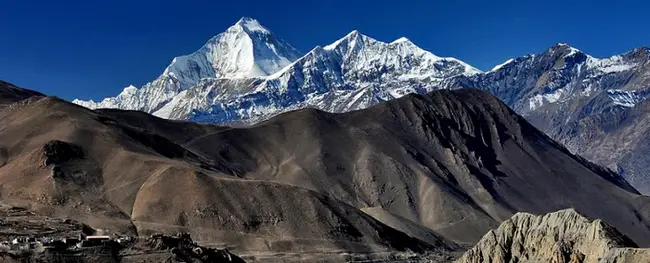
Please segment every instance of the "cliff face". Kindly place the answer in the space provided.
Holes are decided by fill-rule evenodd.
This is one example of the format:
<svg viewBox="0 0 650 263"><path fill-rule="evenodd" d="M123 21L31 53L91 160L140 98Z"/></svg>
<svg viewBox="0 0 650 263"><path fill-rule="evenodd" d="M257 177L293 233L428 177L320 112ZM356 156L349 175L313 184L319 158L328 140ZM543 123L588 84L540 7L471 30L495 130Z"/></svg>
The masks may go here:
<svg viewBox="0 0 650 263"><path fill-rule="evenodd" d="M456 263L498 263L531 262L574 263L607 262L650 262L650 254L648 249L636 249L637 245L610 225L599 219L594 220L586 218L572 209L567 209L541 216L524 213L519 213L502 223L499 228L490 231L471 249L464 254Z"/></svg>

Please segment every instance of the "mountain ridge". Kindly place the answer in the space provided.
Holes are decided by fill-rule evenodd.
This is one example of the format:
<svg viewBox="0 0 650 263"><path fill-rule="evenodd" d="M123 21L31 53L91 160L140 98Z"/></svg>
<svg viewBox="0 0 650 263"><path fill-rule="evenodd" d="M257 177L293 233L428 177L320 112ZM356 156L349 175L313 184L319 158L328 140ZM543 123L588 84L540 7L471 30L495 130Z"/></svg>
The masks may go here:
<svg viewBox="0 0 650 263"><path fill-rule="evenodd" d="M299 108L314 107L333 112L342 112L366 108L379 102L399 97L409 93L423 93L442 88L454 88L459 80L455 80L457 74L445 75L437 75L433 74L428 77L423 72L430 71L435 72L437 66L426 66L417 75L406 72L395 73L393 78L409 78L417 83L431 83L417 89L387 88L368 90L367 84L357 83L344 90L336 90L336 86L345 85L345 76L333 76L326 83L314 84L321 86L306 90L304 95L285 101L276 101L278 96L293 96L285 93L270 95L276 87L286 89L293 84L280 81L269 86L268 81L282 77L295 64L305 60L312 52L321 53L317 50L331 51L343 43L349 43L346 48L340 48L346 56L354 53L354 45L378 41L362 34L357 30L353 30L345 36L329 45L322 47L318 46L306 54L297 56L293 59L284 63L282 68L277 67L261 76L260 80L245 80L245 76L232 76L224 80L217 74L203 74L209 84L196 88L206 93L205 88L231 90L230 86L237 90L247 86L243 91L230 94L226 97L220 96L209 96L208 100L197 104L193 102L205 99L180 92L190 87L183 87L162 99L166 105L155 107L144 107L140 109L125 104L136 105L140 102L118 97L108 99L107 103L86 102L74 99L75 103L92 108L117 108L142 110L164 118L181 119L191 119L202 122L225 123L235 122L254 123L284 111ZM621 56L599 59L592 57L565 43L559 43L552 46L547 52L555 50L563 54L565 59L575 57L587 60L589 66L605 73L627 70L630 65L617 63ZM486 75L495 73L495 69L483 72L455 58L441 58L427 51L422 50L406 38L402 37L390 43L379 42L387 45L408 46L413 52L429 54L432 60L449 61L455 63L466 69L459 78L470 77L481 74ZM557 94L545 95L538 95L529 99L530 108L539 107L545 103L554 103L563 95ZM256 20L244 17L225 32L233 31L244 23L252 23L265 34L273 35ZM629 106L639 99L639 94L625 93L618 96L620 100L619 105ZM536 57L535 54L516 59L511 59L494 67L499 70L517 60ZM527 110L511 101L505 101L526 116ZM647 48L639 47L624 54L642 54ZM260 101L260 94L256 92L250 95L250 91L267 91L263 101ZM321 73L330 74L339 70L333 70L326 66ZM189 86L197 84L201 78L194 78ZM369 75L373 82L382 82L377 77ZM323 92L333 88L333 95L322 94ZM431 77L444 79L443 83L439 83ZM405 55L392 55L393 59ZM244 111L234 110L243 107ZM219 37L219 34L207 42ZM165 71L169 71L174 62ZM321 61L312 63L329 63ZM301 77L310 77L310 75L302 75ZM413 79L409 76L415 77L420 79ZM346 91L351 88L355 91ZM121 103L122 100L129 103Z"/></svg>
<svg viewBox="0 0 650 263"><path fill-rule="evenodd" d="M204 90L209 89L214 96L208 96L208 101L198 108L189 106L195 101L204 100L204 96L185 96L180 98L177 105L167 105L174 108L172 119L190 119L202 122L215 122L219 123L236 121L257 122L284 111L298 108L313 107L333 112L342 112L365 108L378 102L392 99L409 93L402 91L396 95L392 90L422 79L434 80L460 74L475 74L479 71L463 62L453 58L442 58L421 49L408 41L402 41L387 43L375 40L356 31L352 32L326 47L317 47L287 67L259 82L248 81L245 85L215 80L213 85L197 85L196 89ZM244 89L240 92L217 94L224 89L229 90L231 85L236 90ZM432 85L427 85L419 90L433 90ZM384 79L377 83L377 78ZM373 69L370 73L365 69Z"/></svg>
<svg viewBox="0 0 650 263"><path fill-rule="evenodd" d="M187 119L196 114L203 116L210 114L218 115L220 108L233 108L224 104L230 100L213 96L210 102L203 102L196 106L192 101L203 100L199 97L185 98L189 92L182 93L193 85L201 86L200 80L205 79L204 83L216 83L211 89L234 86L234 90L244 90L229 95L243 100L248 104L261 102L250 97L259 97L259 93L250 94L250 89L260 91L267 90L266 100L271 101L257 109L249 109L246 113L230 111L221 113L229 122L258 117L264 119L280 112L286 108L299 108L318 103L322 105L327 104L317 100L330 100L341 94L325 95L321 93L333 88L329 85L336 84L346 90L359 88L359 84L348 84L344 76L336 76L347 72L346 65L336 66L337 62L353 56L358 56L357 49L365 50L366 41L375 49L392 50L391 46L398 50L391 51L399 58L380 57L378 62L370 62L369 66L392 67L396 65L408 70L407 66L399 66L407 61L400 62L395 60L406 56L411 57L413 53L427 63L426 67L440 73L432 74L423 74L427 71L420 67L419 71L407 74L399 73L393 75L411 76L417 78L438 78L451 76L444 67L451 67L453 74L478 74L479 70L455 58L442 58L421 49L404 37L390 43L384 43L363 35L359 31L355 30L326 47L317 47L305 55L297 56L282 63L283 67L273 67L262 74L223 76L210 71L210 66L202 66L194 70L188 65L175 62L184 57L177 57L157 80L146 85L135 94L130 90L115 97L106 99L101 102L75 100L72 102L91 108L118 108L145 111L161 117L176 119ZM297 87L307 93L286 101L276 101L278 96L286 96L282 93L277 94L276 85L286 89L283 78L290 78L302 83L302 78L322 78L313 75L318 72L305 72L298 76L282 76L283 72L292 71L291 66L304 61L306 57L312 57L312 61L304 62L320 64L335 75L326 76L328 87ZM262 28L265 35L273 39L277 38L255 20L250 18L243 18L225 32L237 31L243 22L255 24L255 28ZM357 47L351 46L342 47L335 51L335 47L343 42L361 46ZM330 58L319 57L324 54L341 52L343 53ZM257 83L258 87L240 87L242 83ZM365 56L383 56L382 52L374 54L364 51ZM395 97L383 91L382 100ZM375 100L375 95L367 94L363 100ZM363 62L354 74L363 74ZM311 97L317 96L314 102L307 102L306 94ZM358 90L356 94L348 94L348 100L352 100L359 94ZM347 110L361 108L353 106L341 106ZM219 37L221 34L212 38L208 43ZM301 65L300 68L304 69L309 66ZM173 71L178 71L184 74L177 74ZM196 89L205 89L205 85ZM359 75L351 78L363 77ZM198 64L207 64L205 61ZM266 85L270 81L275 82Z"/></svg>

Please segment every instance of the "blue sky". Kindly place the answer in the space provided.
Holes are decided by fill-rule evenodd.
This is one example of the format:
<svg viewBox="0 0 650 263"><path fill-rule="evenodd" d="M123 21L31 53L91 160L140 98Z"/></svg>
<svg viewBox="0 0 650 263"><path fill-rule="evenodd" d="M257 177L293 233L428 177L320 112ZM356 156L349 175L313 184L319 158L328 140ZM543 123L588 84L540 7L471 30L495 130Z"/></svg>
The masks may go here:
<svg viewBox="0 0 650 263"><path fill-rule="evenodd" d="M21 86L64 98L98 99L118 94L128 84L140 86L158 76L173 57L193 52L212 36L223 31L243 16L255 17L265 26L303 52L309 51L312 47L331 43L354 29L380 40L391 41L402 36L409 38L419 46L440 56L454 56L485 71L511 57L541 52L556 42L565 42L594 56L603 57L625 52L636 47L650 45L650 1L632 0L603 1L599 0L547 0L489 1L467 0L406 0L392 1L344 0L312 1L298 0L276 1L181 1L95 0L91 1L8 0L0 2L0 78Z"/></svg>

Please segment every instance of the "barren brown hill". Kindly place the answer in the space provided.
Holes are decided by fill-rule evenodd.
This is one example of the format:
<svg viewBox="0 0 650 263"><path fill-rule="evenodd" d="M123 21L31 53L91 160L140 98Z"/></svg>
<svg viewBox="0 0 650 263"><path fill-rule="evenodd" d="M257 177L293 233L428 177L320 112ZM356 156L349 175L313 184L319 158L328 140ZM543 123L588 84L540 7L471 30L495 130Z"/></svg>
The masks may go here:
<svg viewBox="0 0 650 263"><path fill-rule="evenodd" d="M31 90L21 88L9 83L0 80L0 107L3 107L14 102L18 101L34 96L44 96L44 94Z"/></svg>
<svg viewBox="0 0 650 263"><path fill-rule="evenodd" d="M322 250L368 252L395 250L421 251L439 245L443 249L454 244L440 238L440 244L430 244L410 237L381 223L358 209L326 195L306 189L272 182L242 179L230 175L228 167L216 165L164 137L147 130L120 124L117 120L55 98L38 96L0 108L0 140L6 159L0 170L1 197L11 203L32 204L32 209L47 215L72 217L97 228L130 234L146 234L159 231L165 232L190 231L199 240L206 242L218 242L253 250L285 251L290 250L318 251Z"/></svg>
<svg viewBox="0 0 650 263"><path fill-rule="evenodd" d="M590 216L606 219L641 244L650 244L647 200L618 175L571 154L563 147L547 137L491 95L477 90L436 91L426 96L412 95L365 110L343 114L332 114L310 109L287 113L251 128L227 129L197 137L181 144L206 159L227 163L234 175L248 179L270 181L299 186L330 195L359 208L381 208L386 211L420 224L458 242L473 243L486 231L519 211L546 213L572 207ZM120 119L120 112L114 111L112 117Z"/></svg>
<svg viewBox="0 0 650 263"><path fill-rule="evenodd" d="M372 252L402 250L422 251L437 248L441 251L455 250L456 242L473 244L486 232L519 211L543 213L571 207L591 217L604 218L641 245L650 245L649 201L642 197L619 176L575 156L537 130L491 95L477 90L436 91L426 96L412 95L365 110L343 114L331 114L314 110L303 110L287 113L250 128L240 129L164 120L138 112L111 110L92 111L55 98L36 96L0 108L0 146L5 157L0 170L1 197L6 201L34 203L33 209L49 215L71 216L96 228L141 234L187 230L199 241L235 246L247 251L339 251Z"/></svg>

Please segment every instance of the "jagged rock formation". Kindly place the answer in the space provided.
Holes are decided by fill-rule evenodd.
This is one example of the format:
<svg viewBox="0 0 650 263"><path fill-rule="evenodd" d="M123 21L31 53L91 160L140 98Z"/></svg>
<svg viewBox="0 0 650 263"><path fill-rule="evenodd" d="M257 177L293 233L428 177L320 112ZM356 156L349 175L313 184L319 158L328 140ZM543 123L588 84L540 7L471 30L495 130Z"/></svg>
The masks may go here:
<svg viewBox="0 0 650 263"><path fill-rule="evenodd" d="M44 165L54 165L63 163L72 159L78 158L82 158L84 156L83 149L79 146L56 140L54 140L49 142L44 145L43 150Z"/></svg>
<svg viewBox="0 0 650 263"><path fill-rule="evenodd" d="M613 227L599 219L594 220L586 218L571 208L541 216L524 213L518 213L501 224L497 229L489 231L475 246L464 254L456 263L512 263L516 262L525 263L541 262L562 263L650 262L650 250L636 249L636 244Z"/></svg>

